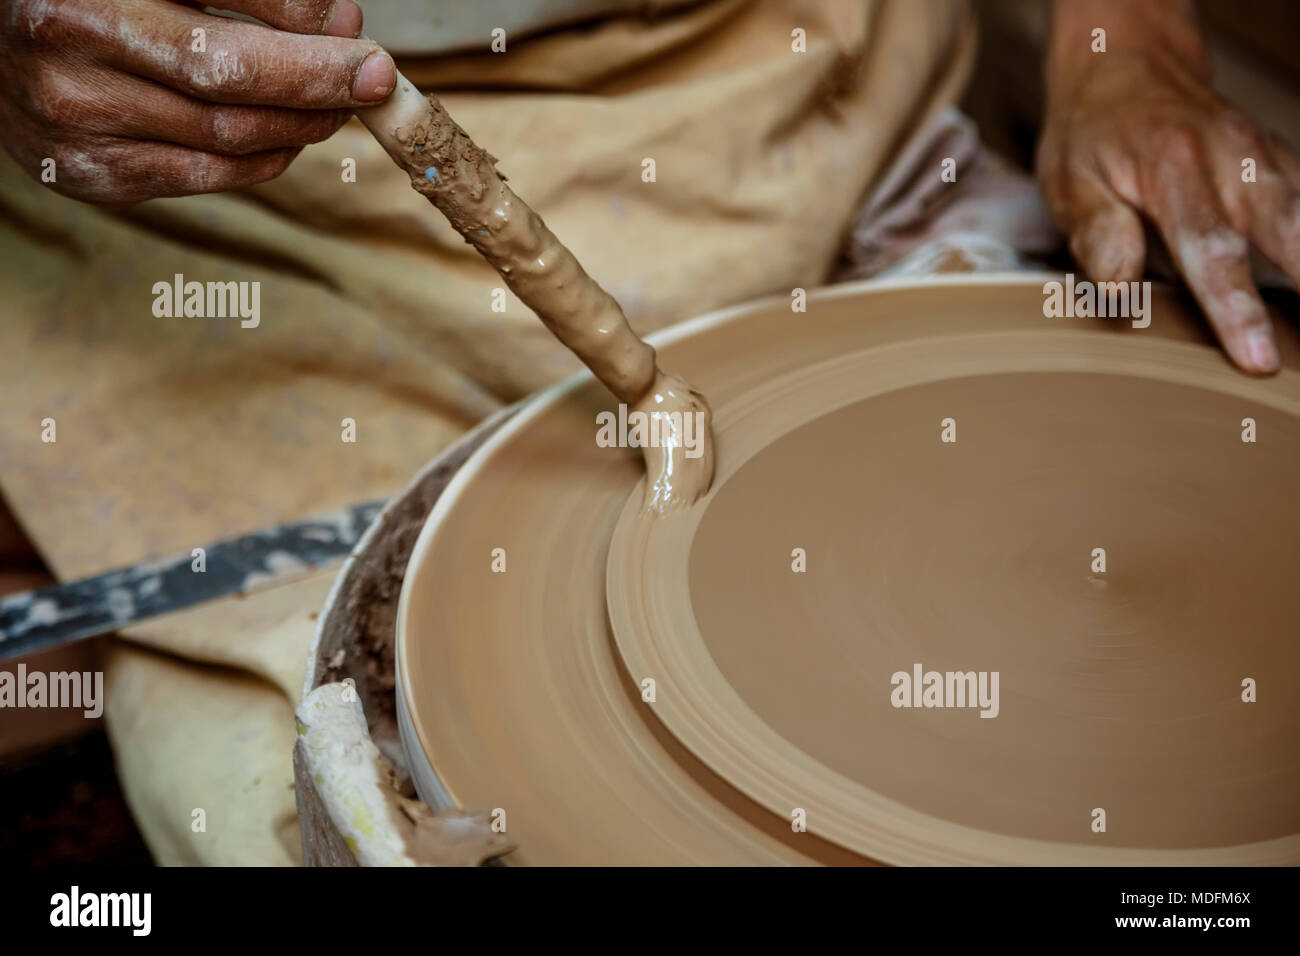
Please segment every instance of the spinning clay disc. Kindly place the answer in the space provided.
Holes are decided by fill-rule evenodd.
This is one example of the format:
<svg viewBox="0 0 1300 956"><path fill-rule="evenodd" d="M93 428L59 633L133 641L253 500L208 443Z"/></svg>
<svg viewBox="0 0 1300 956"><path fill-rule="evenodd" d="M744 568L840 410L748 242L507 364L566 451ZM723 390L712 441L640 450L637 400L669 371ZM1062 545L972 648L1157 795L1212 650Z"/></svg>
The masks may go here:
<svg viewBox="0 0 1300 956"><path fill-rule="evenodd" d="M1192 311L1171 293L1156 292L1147 329L1121 319L1045 318L1042 276L840 286L812 297L800 315L783 298L695 320L654 343L713 402L718 474L706 499L666 518L644 512L639 452L598 446L596 416L614 403L588 375L556 387L529 404L472 458L436 505L409 564L398 619L400 723L417 784L426 800L503 810L519 864L800 863L1293 863L1300 859L1300 699L1288 691L1300 674L1291 586L1300 515L1290 502L1300 476L1300 379L1295 328L1279 322L1284 372L1253 380L1229 367Z"/></svg>

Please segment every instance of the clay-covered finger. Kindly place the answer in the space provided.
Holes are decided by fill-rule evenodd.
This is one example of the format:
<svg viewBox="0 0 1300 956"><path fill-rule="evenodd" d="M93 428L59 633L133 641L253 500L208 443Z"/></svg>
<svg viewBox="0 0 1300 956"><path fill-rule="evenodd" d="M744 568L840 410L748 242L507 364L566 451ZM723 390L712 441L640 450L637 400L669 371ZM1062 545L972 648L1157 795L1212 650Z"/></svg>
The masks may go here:
<svg viewBox="0 0 1300 956"><path fill-rule="evenodd" d="M1141 221L1137 213L1092 173L1081 172L1071 177L1063 212L1071 253L1093 281L1135 281L1141 276L1145 259L1145 240Z"/></svg>
<svg viewBox="0 0 1300 956"><path fill-rule="evenodd" d="M318 34L342 37L358 37L362 28L362 10L355 0L217 0L208 5L218 9L241 13L254 17L278 29L303 34Z"/></svg>
<svg viewBox="0 0 1300 956"><path fill-rule="evenodd" d="M240 155L319 142L331 136L351 114L342 110L294 110L285 108L218 104L202 101L148 81L105 70L88 69L76 73L48 72L41 78L38 118L52 126L89 135L167 142L224 155Z"/></svg>
<svg viewBox="0 0 1300 956"><path fill-rule="evenodd" d="M1249 264L1247 239L1232 227L1206 170L1198 157L1180 150L1178 144L1172 144L1169 152L1147 172L1142 192L1151 198L1149 212L1169 248L1175 262L1229 356L1243 370L1264 374L1277 370L1279 359L1266 309L1254 285Z"/></svg>
<svg viewBox="0 0 1300 956"><path fill-rule="evenodd" d="M68 152L76 161L61 165L60 192L86 201L128 204L155 198L217 192L249 186L273 179L285 170L298 153L297 149L279 149L243 156L225 156L172 144L129 140L97 140Z"/></svg>
<svg viewBox="0 0 1300 956"><path fill-rule="evenodd" d="M201 99L217 102L309 109L345 109L380 102L392 91L397 76L392 58L372 41L325 36L306 36L272 29L264 25L198 13L176 6L171 15L132 21L130 42L110 44L102 55L110 64Z"/></svg>
<svg viewBox="0 0 1300 956"><path fill-rule="evenodd" d="M1296 180L1298 161L1293 153L1276 135L1261 132L1247 116L1234 111L1225 116L1218 133L1209 144L1220 199L1235 230L1247 236L1256 248L1300 287L1300 181Z"/></svg>

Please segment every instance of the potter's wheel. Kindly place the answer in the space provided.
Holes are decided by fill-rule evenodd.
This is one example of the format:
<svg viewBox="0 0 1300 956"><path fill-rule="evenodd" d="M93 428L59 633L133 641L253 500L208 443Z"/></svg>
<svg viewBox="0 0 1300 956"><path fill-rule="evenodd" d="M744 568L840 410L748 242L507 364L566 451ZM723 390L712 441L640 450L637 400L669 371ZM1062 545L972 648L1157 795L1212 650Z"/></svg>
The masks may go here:
<svg viewBox="0 0 1300 956"><path fill-rule="evenodd" d="M587 377L542 394L479 449L438 501L409 562L398 616L400 718L404 747L425 800L505 810L517 863L1027 862L1259 863L1300 861L1300 698L1291 691L1300 675L1292 585L1300 512L1291 502L1300 472L1300 380L1294 327L1279 328L1286 372L1264 381L1231 370L1183 304L1157 293L1150 329L1134 330L1121 320L1044 319L1041 276L838 287L811 299L807 314L791 314L786 298L700 319L658 341L663 361L711 397L719 439L718 478L708 499L686 513L653 523L639 515L640 454L596 446L595 415L612 401ZM975 708L894 708L890 675L919 663L927 670L999 672L999 716L983 720ZM1255 419L1259 441L1241 442L1242 418ZM1242 703L1242 679L1258 681L1258 701ZM940 442L943 418L956 419L956 443ZM1093 808L1106 809L1106 833L1093 832ZM806 814L808 833L791 831L794 808ZM1106 549L1106 571L1093 573L1093 548ZM807 571L792 571L792 548L804 549ZM492 572L494 548L505 549L506 573ZM655 702L642 701L643 678L655 679Z"/></svg>

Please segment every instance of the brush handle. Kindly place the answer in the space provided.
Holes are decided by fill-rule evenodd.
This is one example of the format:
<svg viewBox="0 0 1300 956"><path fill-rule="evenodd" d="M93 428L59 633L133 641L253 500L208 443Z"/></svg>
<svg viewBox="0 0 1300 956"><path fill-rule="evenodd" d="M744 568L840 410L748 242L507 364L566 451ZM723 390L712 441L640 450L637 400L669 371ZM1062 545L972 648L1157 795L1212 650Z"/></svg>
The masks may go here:
<svg viewBox="0 0 1300 956"><path fill-rule="evenodd" d="M506 185L491 155L479 147L450 116L435 95L424 95L399 72L395 91L385 103L356 113L397 164L410 175L412 186L427 197L446 216L456 230L499 272L506 284L583 363L623 402L633 404L648 394L657 375L655 350L635 335L617 302L584 271L574 256L545 225L541 218Z"/></svg>

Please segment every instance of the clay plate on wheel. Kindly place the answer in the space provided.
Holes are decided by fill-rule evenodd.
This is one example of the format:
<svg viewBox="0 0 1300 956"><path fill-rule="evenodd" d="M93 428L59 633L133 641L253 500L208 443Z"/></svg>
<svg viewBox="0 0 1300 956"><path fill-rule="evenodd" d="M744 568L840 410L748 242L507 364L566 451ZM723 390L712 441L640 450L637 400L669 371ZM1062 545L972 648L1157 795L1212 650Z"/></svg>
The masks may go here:
<svg viewBox="0 0 1300 956"><path fill-rule="evenodd" d="M1295 328L1279 323L1285 372L1265 380L1232 371L1183 302L1157 291L1149 329L1130 329L1127 320L1044 318L1042 275L839 286L811 298L807 313L793 314L786 298L704 317L659 339L662 363L702 388L714 405L719 469L712 493L695 508L659 521L640 514L640 453L596 446L596 415L613 401L586 375L541 394L472 458L435 506L409 564L398 615L400 724L418 785L426 800L505 810L517 863L1279 863L1300 861L1300 697L1289 692L1300 675L1292 581L1300 532L1300 379ZM998 717L981 719L978 708L894 708L891 674L927 670L999 672ZM1242 418L1254 418L1258 441L1242 443ZM1243 679L1257 681L1257 702L1241 701ZM1106 809L1107 832L1092 832L1093 809ZM956 442L941 442L942 419L955 420ZM1106 549L1106 571L1093 573L1094 548ZM808 833L791 831L795 808L806 816ZM793 549L804 552L807 571L792 571ZM655 702L641 700L644 679L654 679ZM504 550L506 572L492 572L496 548Z"/></svg>

